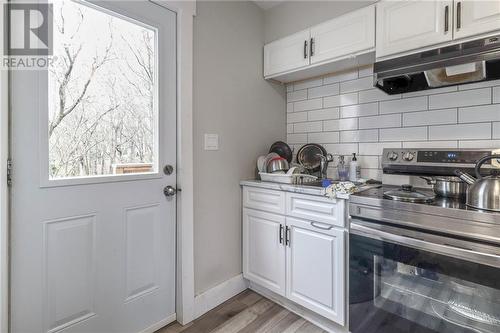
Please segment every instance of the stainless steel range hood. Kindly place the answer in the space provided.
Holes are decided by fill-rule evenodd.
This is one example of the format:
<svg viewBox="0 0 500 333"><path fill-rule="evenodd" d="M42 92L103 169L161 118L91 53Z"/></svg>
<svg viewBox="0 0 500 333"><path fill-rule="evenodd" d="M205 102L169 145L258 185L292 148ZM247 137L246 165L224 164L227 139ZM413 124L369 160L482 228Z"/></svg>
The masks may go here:
<svg viewBox="0 0 500 333"><path fill-rule="evenodd" d="M500 35L480 39L409 55L378 62L374 66L374 85L389 94L396 94L462 84L491 80L500 79Z"/></svg>

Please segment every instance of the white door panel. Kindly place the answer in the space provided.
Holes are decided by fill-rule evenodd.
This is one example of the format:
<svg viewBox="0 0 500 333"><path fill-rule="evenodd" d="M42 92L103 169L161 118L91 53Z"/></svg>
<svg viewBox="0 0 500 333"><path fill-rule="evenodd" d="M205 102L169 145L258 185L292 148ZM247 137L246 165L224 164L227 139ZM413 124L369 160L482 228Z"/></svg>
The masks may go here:
<svg viewBox="0 0 500 333"><path fill-rule="evenodd" d="M284 216L267 213L250 209L244 209L243 212L243 273L245 278L267 288L272 291L283 296L285 295L285 257L284 236L285 218Z"/></svg>
<svg viewBox="0 0 500 333"><path fill-rule="evenodd" d="M65 4L67 11L72 6L81 6L86 20L81 25L82 50L76 58L74 75L69 80L77 92L88 79L84 59L92 59L93 46L98 51L101 41L106 40L106 30L100 29L89 36L82 33L99 27L98 15L113 25L113 42L110 47L114 53L97 72L76 112L64 117L53 134L48 134L55 117L49 115L51 97L60 98L58 82L49 85L49 74L43 70L12 71L11 76L13 182L12 187L11 323L13 333L50 332L138 332L175 315L175 198L165 198L163 188L167 185L175 186L176 173L167 176L160 172L165 164L176 165L176 45L176 14L149 1L127 2L110 1L93 4L73 2ZM136 63L128 61L134 57L151 61L135 76L131 75ZM113 142L115 150L97 149L99 142ZM62 150L68 146L79 152L79 159L63 159L74 150ZM137 110L151 112L151 116L137 117ZM78 144L83 141L96 143L83 149ZM128 27L127 38L122 38L119 32ZM78 48L75 38L64 42ZM130 75L122 80L111 80L119 75ZM139 76L151 82L151 87L139 80ZM84 137L89 133L99 133L100 137ZM91 123L93 112L97 112L95 123ZM111 123L116 131L105 131ZM67 94L68 106L74 94ZM79 131L89 123L88 131ZM154 35L154 44L148 39Z"/></svg>
<svg viewBox="0 0 500 333"><path fill-rule="evenodd" d="M378 58L450 41L452 40L452 17L453 1L418 1L406 0L404 1L382 1L377 3L376 56ZM448 8L448 26L446 30L446 8Z"/></svg>
<svg viewBox="0 0 500 333"><path fill-rule="evenodd" d="M264 77L272 76L272 75L297 69L304 67L310 64L309 51L310 30L308 29L270 43L264 46Z"/></svg>
<svg viewBox="0 0 500 333"><path fill-rule="evenodd" d="M341 325L345 324L345 282L345 258L344 241L345 237L343 229L339 229L327 224L314 224L301 220L287 217L286 222L290 232L289 246L287 248L287 297L301 305L330 319Z"/></svg>
<svg viewBox="0 0 500 333"><path fill-rule="evenodd" d="M353 54L370 49L375 48L375 6L370 6L339 17L311 28L311 37L314 43L312 48L311 61L312 64Z"/></svg>
<svg viewBox="0 0 500 333"><path fill-rule="evenodd" d="M455 7L454 24L455 28L454 35L455 38L462 38L487 33L498 30L500 30L500 0L488 1L466 0L462 0L460 1L455 1Z"/></svg>

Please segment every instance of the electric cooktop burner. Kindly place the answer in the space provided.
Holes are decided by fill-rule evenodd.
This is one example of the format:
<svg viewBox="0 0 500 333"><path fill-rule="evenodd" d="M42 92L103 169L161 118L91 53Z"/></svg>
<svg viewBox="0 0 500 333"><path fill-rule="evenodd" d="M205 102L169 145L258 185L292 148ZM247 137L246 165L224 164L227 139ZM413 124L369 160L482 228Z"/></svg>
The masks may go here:
<svg viewBox="0 0 500 333"><path fill-rule="evenodd" d="M406 184L396 189L392 189L383 193L384 197L385 198L393 200L400 201L416 203L423 203L432 202L435 198L434 193L428 191L420 190L415 190L412 185L406 185Z"/></svg>

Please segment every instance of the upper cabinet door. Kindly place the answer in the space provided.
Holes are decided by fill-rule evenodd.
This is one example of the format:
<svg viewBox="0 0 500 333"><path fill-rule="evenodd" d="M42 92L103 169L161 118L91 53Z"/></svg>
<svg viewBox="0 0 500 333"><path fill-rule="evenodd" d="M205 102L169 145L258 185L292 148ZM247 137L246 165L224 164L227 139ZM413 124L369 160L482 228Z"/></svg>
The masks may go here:
<svg viewBox="0 0 500 333"><path fill-rule="evenodd" d="M490 1L466 0L455 1L454 24L455 28L454 35L455 38L461 38L491 32L496 30L500 30L500 0Z"/></svg>
<svg viewBox="0 0 500 333"><path fill-rule="evenodd" d="M375 6L369 6L326 22L311 28L311 40L310 42L311 64L319 63L333 59L343 57L363 51L375 48Z"/></svg>
<svg viewBox="0 0 500 333"><path fill-rule="evenodd" d="M377 4L377 16L376 35L377 39L376 52L376 57L378 58L433 45L453 40L452 39L452 23L453 1L416 1L408 0L406 1L382 1Z"/></svg>
<svg viewBox="0 0 500 333"><path fill-rule="evenodd" d="M264 46L264 76L267 77L276 74L305 67L310 64L309 53L310 30L308 29L298 33L270 43Z"/></svg>

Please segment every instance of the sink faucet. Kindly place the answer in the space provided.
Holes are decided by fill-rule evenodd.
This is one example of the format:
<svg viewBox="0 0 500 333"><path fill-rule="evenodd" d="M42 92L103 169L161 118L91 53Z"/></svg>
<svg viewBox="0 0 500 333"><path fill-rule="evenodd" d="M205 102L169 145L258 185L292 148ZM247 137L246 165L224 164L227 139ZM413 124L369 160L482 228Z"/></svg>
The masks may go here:
<svg viewBox="0 0 500 333"><path fill-rule="evenodd" d="M326 156L322 154L317 154L317 156L321 159L320 166L320 178L322 179L326 179L327 177L327 171L329 163L333 161L333 157L332 154L327 154Z"/></svg>

